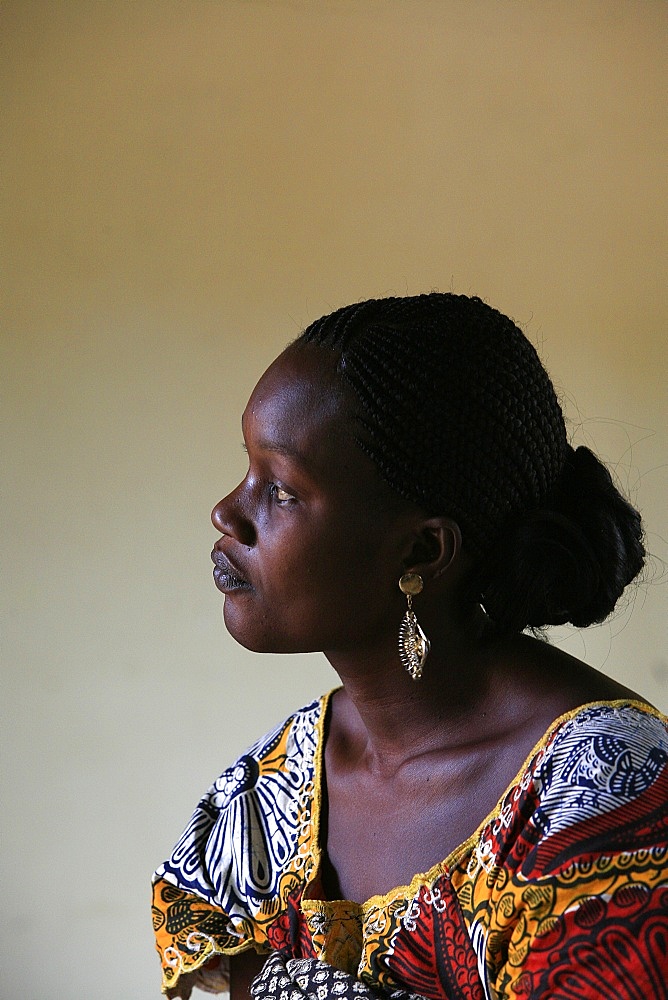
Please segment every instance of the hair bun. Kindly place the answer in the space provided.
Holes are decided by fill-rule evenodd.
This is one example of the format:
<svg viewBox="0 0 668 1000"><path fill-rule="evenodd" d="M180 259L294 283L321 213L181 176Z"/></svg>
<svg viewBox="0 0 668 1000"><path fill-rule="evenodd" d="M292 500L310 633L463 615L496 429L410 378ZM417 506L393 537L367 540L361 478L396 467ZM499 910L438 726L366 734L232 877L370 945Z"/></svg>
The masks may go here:
<svg viewBox="0 0 668 1000"><path fill-rule="evenodd" d="M582 627L604 620L613 610L624 589L637 575L643 566L645 553L640 515L619 492L608 470L587 447L570 448L559 480L541 508L530 512L503 529L499 540L482 566L479 579L482 604L490 616L504 632L568 623Z"/></svg>

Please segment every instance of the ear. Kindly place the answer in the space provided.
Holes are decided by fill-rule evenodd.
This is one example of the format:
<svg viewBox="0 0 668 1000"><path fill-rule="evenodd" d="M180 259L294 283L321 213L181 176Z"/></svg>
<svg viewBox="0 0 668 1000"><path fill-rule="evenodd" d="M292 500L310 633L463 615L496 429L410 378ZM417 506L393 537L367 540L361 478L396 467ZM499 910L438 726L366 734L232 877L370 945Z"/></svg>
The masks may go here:
<svg viewBox="0 0 668 1000"><path fill-rule="evenodd" d="M413 536L412 545L404 563L404 571L418 572L425 581L435 579L445 573L456 561L461 552L462 545L461 530L455 521L447 517L430 517L422 520Z"/></svg>

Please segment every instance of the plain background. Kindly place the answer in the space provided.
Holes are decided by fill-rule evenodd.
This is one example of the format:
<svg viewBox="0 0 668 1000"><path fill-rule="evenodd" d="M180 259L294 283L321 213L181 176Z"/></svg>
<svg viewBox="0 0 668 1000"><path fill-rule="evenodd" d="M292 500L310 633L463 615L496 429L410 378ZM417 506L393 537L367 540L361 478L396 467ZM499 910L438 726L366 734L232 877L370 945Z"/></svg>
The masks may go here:
<svg viewBox="0 0 668 1000"><path fill-rule="evenodd" d="M518 321L541 352L562 395L575 442L592 441L645 514L652 559L646 580L609 625L556 639L668 709L668 666L665 653L666 338L665 111L668 8L664 2L539 2L383 0L352 2L5 1L0 8L3 115L3 626L3 998L148 999L160 995L148 906L150 873L174 843L200 794L232 757L291 710L336 682L321 658L248 655L225 635L211 578L209 510L245 472L238 417L265 364L312 319L336 306L364 297L438 289L479 294Z"/></svg>

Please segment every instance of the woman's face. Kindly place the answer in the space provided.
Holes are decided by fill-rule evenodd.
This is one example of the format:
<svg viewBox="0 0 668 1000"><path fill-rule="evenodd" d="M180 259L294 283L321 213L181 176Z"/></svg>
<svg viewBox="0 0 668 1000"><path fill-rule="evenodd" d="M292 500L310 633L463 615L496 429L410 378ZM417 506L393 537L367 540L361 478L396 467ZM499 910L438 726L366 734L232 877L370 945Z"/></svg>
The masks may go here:
<svg viewBox="0 0 668 1000"><path fill-rule="evenodd" d="M400 502L381 480L374 466L354 442L355 428L349 403L335 377L335 360L325 349L289 349L270 366L253 391L241 421L249 465L245 478L212 512L213 525L222 533L213 550L215 583L225 595L224 620L231 635L243 645L258 652L359 651L396 634L405 603L397 585L408 552L415 513L411 506Z"/></svg>

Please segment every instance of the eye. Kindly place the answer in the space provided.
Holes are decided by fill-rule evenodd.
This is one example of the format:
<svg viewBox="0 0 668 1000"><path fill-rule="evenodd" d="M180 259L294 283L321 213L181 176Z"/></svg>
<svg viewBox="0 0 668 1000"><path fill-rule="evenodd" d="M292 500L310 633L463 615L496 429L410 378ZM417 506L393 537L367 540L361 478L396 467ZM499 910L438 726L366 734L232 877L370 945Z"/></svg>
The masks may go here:
<svg viewBox="0 0 668 1000"><path fill-rule="evenodd" d="M280 486L274 483L270 483L270 494L277 504L286 504L296 499L295 497Z"/></svg>

